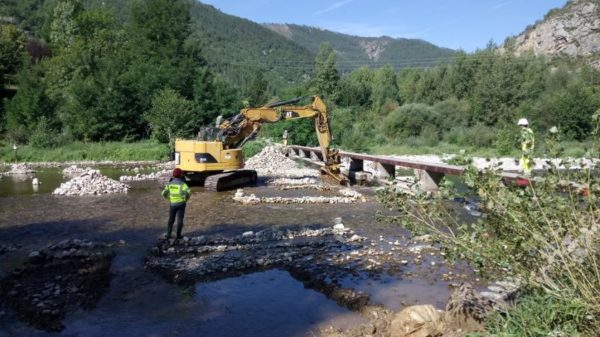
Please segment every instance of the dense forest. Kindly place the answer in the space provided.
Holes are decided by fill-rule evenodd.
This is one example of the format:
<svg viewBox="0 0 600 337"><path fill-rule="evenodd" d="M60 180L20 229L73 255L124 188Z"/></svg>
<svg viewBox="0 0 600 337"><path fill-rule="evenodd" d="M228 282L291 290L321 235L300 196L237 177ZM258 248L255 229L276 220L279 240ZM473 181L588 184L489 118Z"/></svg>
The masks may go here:
<svg viewBox="0 0 600 337"><path fill-rule="evenodd" d="M400 67L390 57L388 65L341 70L333 44L321 43L317 54L259 25L246 20L235 21L209 6L184 0L113 1L48 0L9 0L0 5L1 86L17 86L16 95L3 99L0 117L0 135L8 141L40 147L55 147L75 141L133 141L150 138L167 143L175 137L190 137L219 115L231 116L245 105L256 106L272 101L315 94L323 95L332 109L332 125L337 145L350 150L368 150L384 144L406 144L410 146L434 146L441 143L497 149L501 154L514 150L515 122L521 116L528 117L535 131L543 135L552 126L558 126L563 140L584 141L591 131L592 117L600 107L600 72L574 60L527 55L515 56L498 52L494 45L470 54L459 52L432 67ZM279 137L284 128L290 130L291 142L314 145L315 139L309 120L293 124L287 122L271 125L263 130L265 136ZM270 34L264 41L262 33Z"/></svg>

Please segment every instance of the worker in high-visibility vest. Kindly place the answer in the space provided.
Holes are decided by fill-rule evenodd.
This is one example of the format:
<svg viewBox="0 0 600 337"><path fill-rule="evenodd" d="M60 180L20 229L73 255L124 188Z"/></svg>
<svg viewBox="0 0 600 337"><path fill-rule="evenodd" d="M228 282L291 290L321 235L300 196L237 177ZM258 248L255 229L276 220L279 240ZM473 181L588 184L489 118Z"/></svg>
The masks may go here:
<svg viewBox="0 0 600 337"><path fill-rule="evenodd" d="M288 131L286 130L284 130L282 138L283 140L283 145L286 146L288 145Z"/></svg>
<svg viewBox="0 0 600 337"><path fill-rule="evenodd" d="M531 175L532 168L533 164L533 152L535 144L535 140L533 131L529 127L528 119L522 118L517 122L521 129L521 137L520 135L522 155L520 159L520 165L523 170L524 175L528 176Z"/></svg>
<svg viewBox="0 0 600 337"><path fill-rule="evenodd" d="M170 239L171 237L173 226L176 217L177 219L177 240L182 238L183 221L185 213L186 204L190 197L190 189L183 179L183 173L181 169L175 168L173 172L173 176L162 191L162 196L170 202L169 215L167 229L166 239Z"/></svg>

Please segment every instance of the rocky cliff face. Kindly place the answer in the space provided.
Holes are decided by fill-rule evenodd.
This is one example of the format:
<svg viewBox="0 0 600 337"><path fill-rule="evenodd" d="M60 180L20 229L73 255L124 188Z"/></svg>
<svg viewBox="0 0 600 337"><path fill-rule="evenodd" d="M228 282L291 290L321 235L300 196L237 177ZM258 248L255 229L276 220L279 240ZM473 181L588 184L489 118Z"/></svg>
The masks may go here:
<svg viewBox="0 0 600 337"><path fill-rule="evenodd" d="M600 67L600 0L570 0L564 8L550 11L543 20L537 23L518 36L508 39L501 51L511 51L518 55L527 52L531 52L553 56L559 55L576 56L581 56L589 59L596 67Z"/></svg>

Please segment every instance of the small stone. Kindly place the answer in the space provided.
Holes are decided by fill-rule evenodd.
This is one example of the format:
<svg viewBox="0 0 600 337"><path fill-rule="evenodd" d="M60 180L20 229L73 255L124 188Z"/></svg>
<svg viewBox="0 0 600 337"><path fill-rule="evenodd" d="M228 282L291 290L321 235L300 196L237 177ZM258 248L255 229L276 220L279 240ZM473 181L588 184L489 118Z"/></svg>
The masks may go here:
<svg viewBox="0 0 600 337"><path fill-rule="evenodd" d="M246 231L248 232L244 232L242 235L242 237L249 237L254 236L254 232L252 231Z"/></svg>
<svg viewBox="0 0 600 337"><path fill-rule="evenodd" d="M29 255L30 259L31 258L39 257L40 256L40 252L38 251L32 251Z"/></svg>

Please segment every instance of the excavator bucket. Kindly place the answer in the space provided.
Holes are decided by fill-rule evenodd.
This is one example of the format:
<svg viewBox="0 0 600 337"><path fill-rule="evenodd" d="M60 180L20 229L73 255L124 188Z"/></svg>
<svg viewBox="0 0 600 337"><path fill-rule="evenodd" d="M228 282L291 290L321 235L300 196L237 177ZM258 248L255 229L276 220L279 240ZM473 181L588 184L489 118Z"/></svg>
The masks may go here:
<svg viewBox="0 0 600 337"><path fill-rule="evenodd" d="M329 183L345 186L348 185L349 181L347 177L340 173L339 168L337 167L331 167L327 165L326 165L321 168L321 179Z"/></svg>

